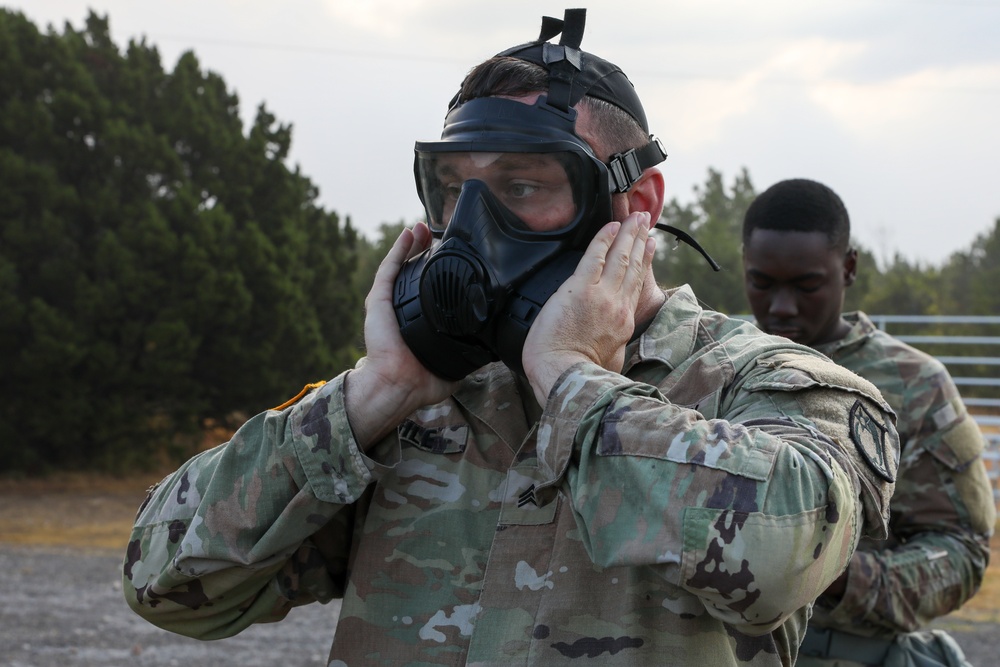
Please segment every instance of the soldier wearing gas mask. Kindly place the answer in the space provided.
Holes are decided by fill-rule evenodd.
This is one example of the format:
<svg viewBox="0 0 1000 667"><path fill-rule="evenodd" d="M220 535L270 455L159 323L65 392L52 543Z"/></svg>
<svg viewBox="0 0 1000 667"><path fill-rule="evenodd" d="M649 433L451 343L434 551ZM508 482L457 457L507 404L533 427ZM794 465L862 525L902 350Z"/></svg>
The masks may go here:
<svg viewBox="0 0 1000 667"><path fill-rule="evenodd" d="M540 40L499 54L523 64L523 72L498 95L484 74L473 73L452 102L440 141L417 141L415 167L417 187L432 234L442 242L404 265L396 281L394 305L405 341L426 367L445 378L458 379L498 358L519 373L524 340L541 307L576 267L585 249L603 225L612 220L623 220L631 210L659 215L663 191L660 172L649 169L667 158L661 142L648 133L646 115L632 85L618 67L592 55L583 56L573 45L583 35L565 37L559 46L545 42L549 31L558 34L560 24L544 25ZM692 239L674 228L660 225L705 253Z"/></svg>
<svg viewBox="0 0 1000 667"><path fill-rule="evenodd" d="M194 458L154 489L137 517L125 564L125 596L133 609L161 627L204 639L231 636L254 622L280 620L293 605L342 600L329 664L557 665L588 657L603 665L792 665L813 599L841 573L861 535L884 536L897 459L893 416L874 387L810 350L702 308L687 286L664 292L652 277L652 227L664 204L663 149L649 134L640 100L620 68L581 49L584 10L568 10L564 20L545 19L538 40L508 50L472 69L451 106L440 141L417 142L415 174L428 221L402 233L380 267L366 303L366 359L286 406L252 417L227 444Z"/></svg>

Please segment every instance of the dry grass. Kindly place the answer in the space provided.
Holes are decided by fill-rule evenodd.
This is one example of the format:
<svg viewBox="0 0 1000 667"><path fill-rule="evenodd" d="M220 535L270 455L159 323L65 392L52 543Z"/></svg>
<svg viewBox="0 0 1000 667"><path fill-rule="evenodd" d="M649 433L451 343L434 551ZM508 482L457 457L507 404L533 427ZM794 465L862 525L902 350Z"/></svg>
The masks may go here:
<svg viewBox="0 0 1000 667"><path fill-rule="evenodd" d="M98 550L112 549L124 553L135 515L145 497L147 489L160 480L174 468L167 468L161 472L122 477L74 473L60 473L41 479L9 479L0 477L0 543L35 546ZM234 431L222 425L208 421L197 445L198 451L204 451L230 439Z"/></svg>
<svg viewBox="0 0 1000 667"><path fill-rule="evenodd" d="M147 488L160 479L163 475L150 475L130 479L78 474L63 474L42 480L0 480L0 543L37 546L67 547L96 550L114 549L123 551L128 539L135 514L143 499Z"/></svg>

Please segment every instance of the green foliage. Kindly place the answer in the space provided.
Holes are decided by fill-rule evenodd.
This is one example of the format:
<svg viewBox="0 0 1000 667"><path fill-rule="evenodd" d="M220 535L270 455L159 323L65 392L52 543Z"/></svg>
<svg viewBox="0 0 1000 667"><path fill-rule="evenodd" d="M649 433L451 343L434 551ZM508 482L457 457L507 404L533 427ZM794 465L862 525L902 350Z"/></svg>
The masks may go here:
<svg viewBox="0 0 1000 667"><path fill-rule="evenodd" d="M937 314L939 271L932 267L924 267L917 263L911 263L897 253L889 265L880 271L875 265L863 266L859 264L858 275L866 279L865 285L856 284L847 292L856 299L857 307L869 313L926 315Z"/></svg>
<svg viewBox="0 0 1000 667"><path fill-rule="evenodd" d="M107 20L90 13L82 30L42 33L19 13L0 8L0 300L0 471L30 473L52 469L85 468L121 471L153 463L162 452L186 455L184 435L196 433L205 420L255 412L283 401L305 383L329 377L355 362L360 353L362 302L379 264L404 224L383 225L376 241L369 241L316 204L317 190L307 177L286 165L293 131L261 105L249 129L240 120L238 98L218 75L203 71L193 52L181 56L172 72L164 70L157 49L141 40L122 51L110 40ZM726 187L722 174L711 169L692 204L668 203L661 220L691 233L724 268L715 274L697 252L661 232L654 271L664 285L690 284L708 308L745 314L740 233L743 215L756 193L745 169ZM882 270L863 248L858 281L848 293L848 307L879 313L996 314L1000 308L1000 218L993 229L938 270L896 258Z"/></svg>
<svg viewBox="0 0 1000 667"><path fill-rule="evenodd" d="M941 314L974 314L993 315L1000 314L1000 231L1000 218L996 218L991 230L978 236L968 251L954 253L941 270L943 289L941 304Z"/></svg>
<svg viewBox="0 0 1000 667"><path fill-rule="evenodd" d="M667 232L657 232L658 246L653 268L657 279L667 287L689 283L705 307L733 314L748 314L742 274L742 222L747 208L756 195L747 169L742 170L727 188L720 172L709 168L704 185L694 187L695 201L682 205L674 198L665 207L660 221L689 232L722 265L722 271L714 273L698 252L683 243L677 244ZM992 315L1000 313L1000 292L994 286L1000 283L1000 221L999 217L990 232L979 236L968 251L955 253L943 267L926 266L898 255L881 268L871 252L855 242L859 254L857 280L846 293L845 310L863 310L875 314L931 315L936 314Z"/></svg>
<svg viewBox="0 0 1000 667"><path fill-rule="evenodd" d="M379 265L403 230L407 225L402 221L390 224L386 223L380 225L378 237L374 242L362 238L358 246L358 266L355 277L355 282L357 293L365 295L369 292Z"/></svg>
<svg viewBox="0 0 1000 667"><path fill-rule="evenodd" d="M660 221L678 228L692 235L723 269L716 273L698 252L684 243L674 244L674 237L665 232L657 231L658 248L654 263L654 272L660 282L670 286L688 283L705 307L723 312L744 313L748 310L745 299L743 285L741 228L745 211L756 195L748 173L745 169L734 179L731 187L726 189L721 172L710 169L704 185L694 188L697 200L682 206L675 198L666 205Z"/></svg>
<svg viewBox="0 0 1000 667"><path fill-rule="evenodd" d="M939 306L940 313L946 315L1000 315L1000 252L1000 218L996 218L991 229L977 237L969 250L954 253L940 271L942 277ZM967 377L996 378L997 366L988 364L962 364L959 368L960 374ZM961 354L971 357L997 357L998 346L987 344L962 345ZM994 337L998 335L997 327L984 324L972 324L963 328L962 335ZM996 398L996 389L985 386L962 387L965 396ZM940 351L944 354L955 354L955 348Z"/></svg>
<svg viewBox="0 0 1000 667"><path fill-rule="evenodd" d="M255 412L284 400L307 382L330 377L355 359L362 299L354 289L358 237L350 226L316 205L317 190L307 177L285 166L293 131L261 106L245 135L236 97L217 74L203 72L193 53L183 54L172 73L164 70L155 46L132 42L122 54L110 39L107 19L90 14L82 31L41 34L22 14L0 9L0 255L0 363L7 380L0 387L0 469L33 472L51 468L86 467L116 470L151 461L155 449L209 417L220 418L234 412Z"/></svg>
<svg viewBox="0 0 1000 667"><path fill-rule="evenodd" d="M371 241L364 237L359 237L357 245L357 266L352 282L354 293L363 296L368 294L371 289L375 275L381 262L405 227L405 222L380 224L378 239ZM363 329L359 327L356 333L355 347L360 351L364 351L364 342Z"/></svg>

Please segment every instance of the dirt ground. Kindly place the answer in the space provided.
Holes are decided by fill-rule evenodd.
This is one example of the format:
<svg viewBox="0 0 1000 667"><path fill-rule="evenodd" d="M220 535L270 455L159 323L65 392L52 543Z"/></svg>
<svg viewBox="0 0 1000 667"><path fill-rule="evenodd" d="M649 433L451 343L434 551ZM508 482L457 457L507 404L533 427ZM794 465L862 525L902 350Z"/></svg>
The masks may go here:
<svg viewBox="0 0 1000 667"><path fill-rule="evenodd" d="M159 476L127 480L68 475L42 482L0 480L0 667L196 667L207 664L216 667L321 667L325 664L339 609L337 604L313 605L293 610L285 622L255 626L233 638L209 642L192 640L156 629L131 612L122 599L120 579L121 560L135 513L148 486ZM935 623L953 634L974 666L989 667L1000 664L1000 538L994 538L992 563L981 592L960 610Z"/></svg>
<svg viewBox="0 0 1000 667"><path fill-rule="evenodd" d="M125 604L121 591L121 563L133 519L148 487L158 479L122 480L67 475L50 481L0 481L0 667L274 667L324 667L339 611L338 604L311 605L293 610L283 623L255 625L235 638L206 642L190 639L160 630L135 615Z"/></svg>

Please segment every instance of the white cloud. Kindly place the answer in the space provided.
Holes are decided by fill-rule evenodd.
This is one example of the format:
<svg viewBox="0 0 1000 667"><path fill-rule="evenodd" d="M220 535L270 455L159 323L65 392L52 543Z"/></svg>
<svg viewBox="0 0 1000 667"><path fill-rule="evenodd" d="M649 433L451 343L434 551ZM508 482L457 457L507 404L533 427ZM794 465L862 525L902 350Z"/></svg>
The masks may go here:
<svg viewBox="0 0 1000 667"><path fill-rule="evenodd" d="M874 83L859 83L839 82L817 87L814 98L818 104L852 131L862 137L873 138L889 133L898 134L929 129L939 121L947 122L959 112L968 119L967 114L978 116L978 121L988 124L989 118L995 118L995 106L981 104L977 98L990 91L1000 91L1000 63L945 68L941 67L917 71L891 80Z"/></svg>
<svg viewBox="0 0 1000 667"><path fill-rule="evenodd" d="M428 6L435 3L418 0L324 0L323 5L326 14L335 21L340 22L342 29L359 30L371 35L387 38L394 38L404 34L415 18L419 16L427 10Z"/></svg>
<svg viewBox="0 0 1000 667"><path fill-rule="evenodd" d="M897 0L828 2L700 0L594 0L588 4L588 24L583 46L623 66L643 97L652 130L665 140L670 156L664 167L672 194L685 195L714 167L730 177L745 165L758 188L793 174L826 180L845 197L860 233L875 230L902 252L935 261L968 244L1000 214L999 130L994 116L1000 97L1000 43L991 27L1000 16L1000 6L975 3L913 3ZM22 0L23 10L35 23L80 26L89 6L109 15L116 42L145 33L160 49L169 68L181 50L194 49L203 67L220 73L240 97L245 118L264 100L281 121L295 125L292 157L321 189L321 204L351 218L366 233L374 233L379 223L415 219L420 213L411 174L413 140L436 136L446 103L469 67L499 50L535 37L542 14L561 16L565 4L549 0L513 0L497 5L451 0L180 0L152 4L121 0ZM940 236L941 220L947 220L948 235Z"/></svg>

